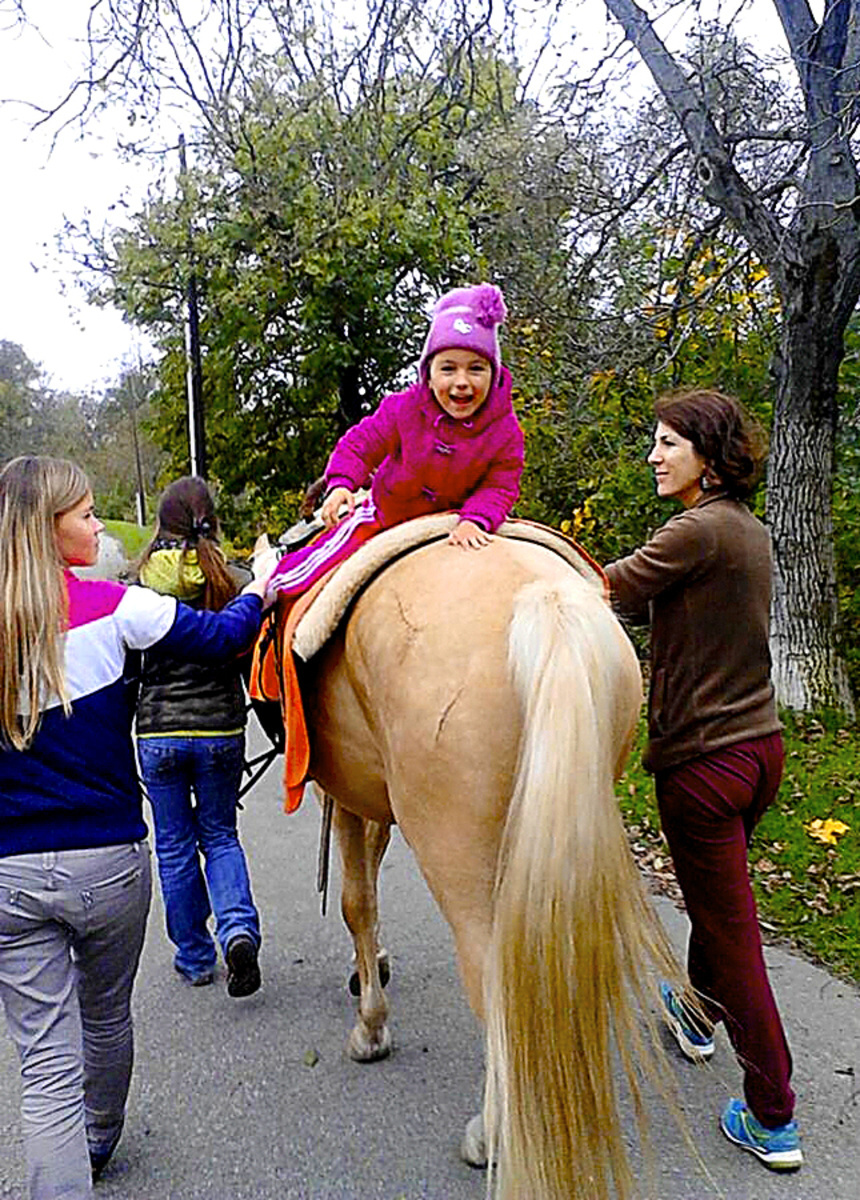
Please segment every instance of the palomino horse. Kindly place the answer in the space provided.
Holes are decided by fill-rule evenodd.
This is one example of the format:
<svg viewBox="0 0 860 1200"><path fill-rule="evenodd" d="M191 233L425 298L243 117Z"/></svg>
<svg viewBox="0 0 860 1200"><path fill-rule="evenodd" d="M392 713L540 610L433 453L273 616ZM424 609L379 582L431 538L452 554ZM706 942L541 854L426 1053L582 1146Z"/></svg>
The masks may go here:
<svg viewBox="0 0 860 1200"><path fill-rule="evenodd" d="M651 1003L655 972L677 980L680 973L642 888L614 798L613 784L627 753L642 698L637 658L595 579L587 579L545 546L496 537L486 549L467 552L439 540L396 560L362 592L335 634L302 672L311 748L311 777L335 800L334 823L343 861L342 911L355 943L361 997L349 1053L365 1062L388 1054L391 1044L379 966L377 872L396 821L451 929L469 1002L487 1028L486 1152L475 1119L463 1149L472 1162L496 1162L495 1187L504 1200L593 1200L626 1195L632 1189L612 1068L620 1060L638 1113L644 1108L639 1078L655 1052Z"/></svg>

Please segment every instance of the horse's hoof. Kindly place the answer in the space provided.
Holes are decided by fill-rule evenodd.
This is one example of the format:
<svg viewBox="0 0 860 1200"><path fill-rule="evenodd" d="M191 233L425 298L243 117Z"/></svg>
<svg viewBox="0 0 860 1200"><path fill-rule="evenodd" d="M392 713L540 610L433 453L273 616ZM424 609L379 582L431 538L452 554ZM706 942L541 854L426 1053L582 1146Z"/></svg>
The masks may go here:
<svg viewBox="0 0 860 1200"><path fill-rule="evenodd" d="M362 1025L358 1024L353 1029L348 1042L348 1054L356 1062L372 1062L382 1060L390 1055L392 1048L392 1041L390 1032L387 1025L383 1026L375 1038L370 1038Z"/></svg>
<svg viewBox="0 0 860 1200"><path fill-rule="evenodd" d="M381 988L385 988L390 981L391 973L389 956L387 950L381 948L377 957ZM360 977L357 968L353 968L348 978L348 989L351 995L356 998L360 998Z"/></svg>
<svg viewBox="0 0 860 1200"><path fill-rule="evenodd" d="M483 1114L479 1113L468 1122L461 1144L461 1156L464 1161L475 1168L484 1169L488 1166L488 1158L484 1128Z"/></svg>

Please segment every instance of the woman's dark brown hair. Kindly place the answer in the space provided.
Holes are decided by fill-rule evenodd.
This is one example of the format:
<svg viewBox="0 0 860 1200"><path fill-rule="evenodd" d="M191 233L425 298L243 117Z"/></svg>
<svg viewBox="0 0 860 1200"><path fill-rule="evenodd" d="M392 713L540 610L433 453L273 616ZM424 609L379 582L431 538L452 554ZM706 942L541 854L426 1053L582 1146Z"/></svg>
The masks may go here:
<svg viewBox="0 0 860 1200"><path fill-rule="evenodd" d="M711 389L693 389L662 394L655 403L655 412L658 420L671 427L677 434L691 442L694 448L721 482L722 489L735 498L744 499L752 493L761 475L767 453L767 439L764 431L735 398Z"/></svg>
<svg viewBox="0 0 860 1200"><path fill-rule="evenodd" d="M171 483L164 491L160 499L154 536L142 555L139 566L142 567L154 551L164 546L166 542L180 545L184 555L189 551L196 551L198 564L206 580L202 604L207 609L217 611L236 595L237 587L229 572L225 558L219 546L219 529L213 497L205 481L197 476L185 476Z"/></svg>

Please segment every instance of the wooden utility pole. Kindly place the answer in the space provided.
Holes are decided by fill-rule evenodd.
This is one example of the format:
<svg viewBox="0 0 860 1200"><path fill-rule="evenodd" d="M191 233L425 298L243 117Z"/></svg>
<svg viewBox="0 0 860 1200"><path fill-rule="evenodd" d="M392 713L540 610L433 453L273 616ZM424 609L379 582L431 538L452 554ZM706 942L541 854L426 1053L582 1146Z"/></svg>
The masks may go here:
<svg viewBox="0 0 860 1200"><path fill-rule="evenodd" d="M199 321L191 219L189 214L188 221L187 276L186 295L185 338L187 370L186 374L190 463L191 474L206 478L205 432L202 394L202 368L199 333ZM184 133L179 135L180 176L183 196L186 188L187 169Z"/></svg>
<svg viewBox="0 0 860 1200"><path fill-rule="evenodd" d="M137 411L147 397L139 395L138 385L143 378L144 369L140 353L138 353L138 362L136 372L130 370L126 375L127 387L131 397L128 409L131 425L137 484L135 499L137 522L140 527L146 527L146 498L140 440L138 430Z"/></svg>

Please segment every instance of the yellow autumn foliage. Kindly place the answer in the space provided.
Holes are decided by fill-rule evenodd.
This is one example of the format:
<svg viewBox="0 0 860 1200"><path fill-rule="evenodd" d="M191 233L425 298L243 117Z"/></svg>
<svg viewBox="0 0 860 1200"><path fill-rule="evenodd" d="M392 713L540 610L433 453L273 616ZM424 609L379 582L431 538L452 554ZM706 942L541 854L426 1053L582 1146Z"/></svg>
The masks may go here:
<svg viewBox="0 0 860 1200"><path fill-rule="evenodd" d="M831 818L823 819L817 818L805 824L804 828L811 838L826 844L836 844L839 836L843 835L850 828L845 822Z"/></svg>

